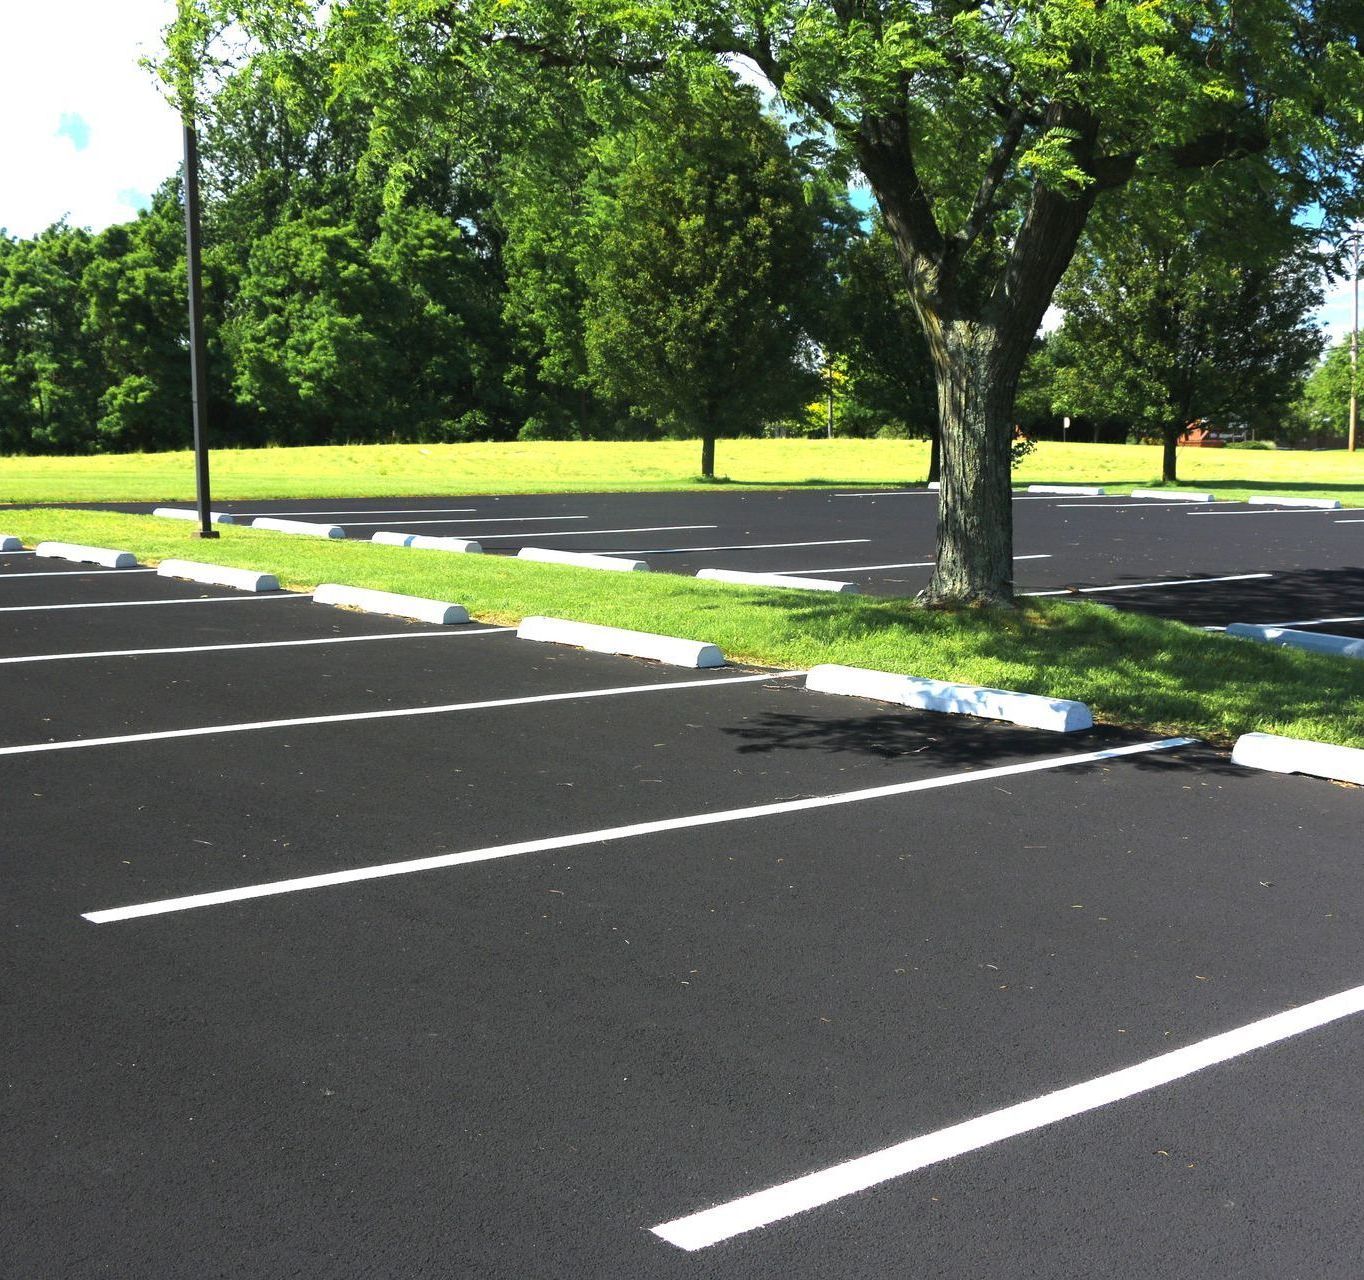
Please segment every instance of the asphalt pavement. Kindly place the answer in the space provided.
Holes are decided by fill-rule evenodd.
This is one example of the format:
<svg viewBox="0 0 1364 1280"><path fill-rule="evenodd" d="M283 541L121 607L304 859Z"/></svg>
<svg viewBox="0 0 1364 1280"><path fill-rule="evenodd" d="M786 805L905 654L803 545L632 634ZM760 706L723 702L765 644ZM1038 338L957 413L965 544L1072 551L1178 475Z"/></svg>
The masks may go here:
<svg viewBox="0 0 1364 1280"><path fill-rule="evenodd" d="M849 1193L823 1190L797 1211L793 1181L1144 1064L1364 984L1358 788L1243 770L1203 745L1105 729L1061 736L807 692L798 676L739 667L701 673L527 642L500 628L427 626L115 570L40 577L37 558L0 554L1 603L0 654L6 1004L0 1178L6 1276L619 1278L1166 1277L1354 1278L1364 1266L1357 1188L1364 1024L1339 1012L1275 1043L1254 1036L1224 1061L1009 1134L996 1124L974 1145ZM656 1230L774 1187L782 1215L689 1249Z"/></svg>

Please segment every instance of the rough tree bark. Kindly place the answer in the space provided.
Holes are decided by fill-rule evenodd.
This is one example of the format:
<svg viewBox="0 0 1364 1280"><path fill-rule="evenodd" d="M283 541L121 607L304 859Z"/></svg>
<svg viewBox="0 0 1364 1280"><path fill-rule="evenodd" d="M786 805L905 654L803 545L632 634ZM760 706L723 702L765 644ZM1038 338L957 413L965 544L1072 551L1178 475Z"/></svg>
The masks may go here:
<svg viewBox="0 0 1364 1280"><path fill-rule="evenodd" d="M900 114L864 118L858 137L859 164L876 197L897 254L933 360L938 395L941 460L937 557L932 581L920 599L927 604L984 605L1009 603L1013 598L1012 521L1010 458L1016 391L1023 363L1056 286L1072 257L1103 180L1071 192L1034 185L1020 228L998 272L989 281L965 281L965 257L980 232L969 226L963 234L948 237L941 232L913 164L907 116ZM1057 106L1048 113L1048 124L1072 134L1071 154L1088 171L1093 169L1097 121L1074 108ZM988 177L979 202L983 224L994 195Z"/></svg>
<svg viewBox="0 0 1364 1280"><path fill-rule="evenodd" d="M1172 484L1177 482L1177 445L1179 437L1183 432L1183 427L1173 427L1166 425L1163 431L1162 483Z"/></svg>
<svg viewBox="0 0 1364 1280"><path fill-rule="evenodd" d="M702 440L701 475L709 479L714 479L714 465L716 437L712 434L704 434Z"/></svg>

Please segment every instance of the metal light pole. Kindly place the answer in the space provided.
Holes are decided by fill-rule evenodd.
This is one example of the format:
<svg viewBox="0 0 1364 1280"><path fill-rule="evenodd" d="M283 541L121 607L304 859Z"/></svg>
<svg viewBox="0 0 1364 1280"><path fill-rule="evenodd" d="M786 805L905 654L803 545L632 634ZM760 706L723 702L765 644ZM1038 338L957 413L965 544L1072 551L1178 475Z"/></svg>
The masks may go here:
<svg viewBox="0 0 1364 1280"><path fill-rule="evenodd" d="M1356 231L1345 241L1345 247L1350 255L1353 285L1353 318L1350 355L1350 404L1347 448L1350 453L1357 450L1358 409L1358 358L1359 336L1359 282L1361 263L1364 258L1364 232Z"/></svg>
<svg viewBox="0 0 1364 1280"><path fill-rule="evenodd" d="M183 120L186 247L193 426L197 503L200 528L196 531L199 538L216 539L221 535L212 526L210 510L210 485L207 440L208 395L207 390L207 358L203 311L200 234L199 169L196 130L191 117Z"/></svg>

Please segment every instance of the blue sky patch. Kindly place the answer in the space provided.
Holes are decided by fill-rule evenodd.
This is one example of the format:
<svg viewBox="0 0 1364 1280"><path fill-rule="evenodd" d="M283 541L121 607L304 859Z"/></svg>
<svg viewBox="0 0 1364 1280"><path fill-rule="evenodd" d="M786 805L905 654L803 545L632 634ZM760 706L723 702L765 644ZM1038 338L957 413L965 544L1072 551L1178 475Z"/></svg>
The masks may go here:
<svg viewBox="0 0 1364 1280"><path fill-rule="evenodd" d="M91 126L79 113L63 112L54 136L69 139L77 153L86 150L90 144Z"/></svg>
<svg viewBox="0 0 1364 1280"><path fill-rule="evenodd" d="M147 210L152 202L149 193L130 187L121 189L117 193L117 199L120 204L140 212Z"/></svg>

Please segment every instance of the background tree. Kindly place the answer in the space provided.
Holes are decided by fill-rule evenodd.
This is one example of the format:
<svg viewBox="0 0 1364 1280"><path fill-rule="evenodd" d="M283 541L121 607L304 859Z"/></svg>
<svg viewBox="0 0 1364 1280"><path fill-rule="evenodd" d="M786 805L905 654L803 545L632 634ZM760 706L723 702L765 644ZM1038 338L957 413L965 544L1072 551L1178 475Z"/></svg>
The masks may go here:
<svg viewBox="0 0 1364 1280"><path fill-rule="evenodd" d="M183 447L191 432L185 303L184 228L179 181L168 181L157 191L150 208L133 222L112 226L96 237L80 284L85 301L84 329L100 356L102 391L99 396L95 446L100 449L149 451Z"/></svg>
<svg viewBox="0 0 1364 1280"><path fill-rule="evenodd" d="M773 417L793 417L818 389L817 376L797 363L805 300L817 275L812 216L780 127L762 114L755 94L718 71L707 78L661 81L655 88L657 109L629 134L607 139L593 204L590 272L584 310L587 359L596 386L658 422L669 434L701 436L701 475L713 478L716 437L754 433Z"/></svg>
<svg viewBox="0 0 1364 1280"><path fill-rule="evenodd" d="M1156 436L1163 441L1162 480L1177 481L1177 445L1188 424L1199 418L1239 421L1253 427L1273 427L1291 407L1323 341L1310 316L1322 301L1321 270L1305 232L1293 226L1287 210L1259 192L1247 191L1238 200L1184 206L1164 193L1138 206L1130 202L1120 215L1099 218L1056 295L1066 320L1050 341L1055 368L1052 411L1125 421L1136 436Z"/></svg>
<svg viewBox="0 0 1364 1280"><path fill-rule="evenodd" d="M847 376L842 393L847 406L843 413L854 423L865 422L873 433L932 439L928 480L938 480L940 451L933 369L922 331L914 317L908 290L890 239L880 218L873 218L870 229L852 238L838 261L839 285L836 296L840 356ZM853 427L848 433L864 434Z"/></svg>
<svg viewBox="0 0 1364 1280"><path fill-rule="evenodd" d="M1350 357L1350 340L1347 336L1331 347L1322 360L1314 367L1306 381L1299 406L1304 434L1315 442L1344 442L1348 433L1351 380ZM1364 370L1359 381L1364 384ZM1364 395L1364 385L1360 389Z"/></svg>
<svg viewBox="0 0 1364 1280"><path fill-rule="evenodd" d="M11 240L0 233L0 441L36 452L59 452L77 449L94 435L100 395L104 387L99 353L84 324L86 300L81 283L95 251L90 233L58 223L29 240Z"/></svg>

